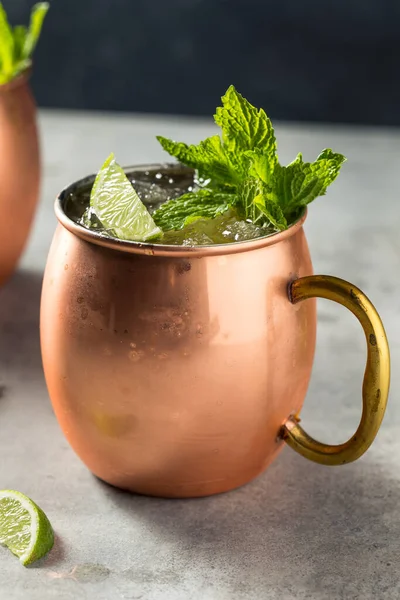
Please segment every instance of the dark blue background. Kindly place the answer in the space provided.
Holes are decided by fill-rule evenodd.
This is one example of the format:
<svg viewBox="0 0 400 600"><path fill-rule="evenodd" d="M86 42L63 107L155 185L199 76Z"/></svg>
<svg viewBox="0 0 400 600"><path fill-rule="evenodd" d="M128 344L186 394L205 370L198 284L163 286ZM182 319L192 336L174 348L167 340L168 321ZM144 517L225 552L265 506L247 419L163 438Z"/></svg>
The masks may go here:
<svg viewBox="0 0 400 600"><path fill-rule="evenodd" d="M53 0L35 58L36 63L33 84L38 102L41 106L183 114L211 115L226 87L232 83L256 105L262 105L272 118L400 125L400 0L283 0L279 2L262 0ZM4 4L14 24L27 21L32 2L28 0L5 0Z"/></svg>

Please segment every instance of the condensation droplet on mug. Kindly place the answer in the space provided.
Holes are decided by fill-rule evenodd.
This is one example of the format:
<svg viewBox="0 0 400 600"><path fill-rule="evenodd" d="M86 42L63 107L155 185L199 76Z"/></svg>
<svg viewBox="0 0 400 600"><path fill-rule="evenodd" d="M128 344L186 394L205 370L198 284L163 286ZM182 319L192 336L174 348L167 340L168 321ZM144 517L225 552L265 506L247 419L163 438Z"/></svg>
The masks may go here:
<svg viewBox="0 0 400 600"><path fill-rule="evenodd" d="M166 353L162 353L158 354L158 359L160 360L164 360L168 358L168 354Z"/></svg>
<svg viewBox="0 0 400 600"><path fill-rule="evenodd" d="M77 303L82 304L84 302L84 298L81 296L77 298Z"/></svg>
<svg viewBox="0 0 400 600"><path fill-rule="evenodd" d="M102 351L103 355L107 356L111 356L112 354L112 353L111 349L107 346L103 347Z"/></svg>
<svg viewBox="0 0 400 600"><path fill-rule="evenodd" d="M64 266L64 270L68 270L68 264L65 264Z"/></svg>
<svg viewBox="0 0 400 600"><path fill-rule="evenodd" d="M144 352L140 350L133 350L127 354L131 362L137 362L143 358L144 354Z"/></svg>

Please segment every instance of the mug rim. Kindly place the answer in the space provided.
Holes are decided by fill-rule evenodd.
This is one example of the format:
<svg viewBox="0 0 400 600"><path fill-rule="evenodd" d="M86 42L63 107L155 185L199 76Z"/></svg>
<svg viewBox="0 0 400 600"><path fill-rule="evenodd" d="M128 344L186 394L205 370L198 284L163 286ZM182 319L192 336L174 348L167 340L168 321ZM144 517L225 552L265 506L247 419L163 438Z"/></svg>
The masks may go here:
<svg viewBox="0 0 400 600"><path fill-rule="evenodd" d="M74 221L66 214L64 207L65 201L69 194L73 192L78 185L87 185L94 182L96 174L91 174L76 181L66 187L57 195L54 206L55 213L59 223L72 234L87 242L106 248L133 254L139 254L153 256L198 257L234 254L259 249L279 243L294 235L303 225L307 216L307 206L301 215L288 229L267 236L245 241L231 242L224 244L189 246L158 244L147 242L138 242L105 237L95 230L88 229ZM122 167L125 173L131 174L140 171L170 171L175 170L193 172L193 170L179 163L147 163Z"/></svg>

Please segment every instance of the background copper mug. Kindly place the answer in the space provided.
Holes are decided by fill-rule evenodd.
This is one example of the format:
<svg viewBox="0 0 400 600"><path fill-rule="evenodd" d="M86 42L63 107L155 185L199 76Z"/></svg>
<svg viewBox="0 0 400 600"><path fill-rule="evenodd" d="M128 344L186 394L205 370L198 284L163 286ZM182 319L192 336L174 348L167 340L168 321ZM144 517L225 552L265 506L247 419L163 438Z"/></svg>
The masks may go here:
<svg viewBox="0 0 400 600"><path fill-rule="evenodd" d="M11 275L23 250L29 234L38 199L40 171L39 158L39 148L36 121L36 107L28 84L29 72L26 72L9 83L0 85L0 246L0 285Z"/></svg>
<svg viewBox="0 0 400 600"><path fill-rule="evenodd" d="M354 286L334 277L314 276L303 226L304 216L288 230L268 238L220 246L190 248L159 246L111 240L78 226L70 217L75 210L69 199L78 191L89 190L94 177L80 181L63 191L55 203L59 224L52 244L45 273L41 311L41 337L44 368L49 392L58 420L71 445L93 473L109 483L138 493L168 497L202 496L226 491L244 484L262 472L282 448L284 440L304 456L324 464L340 464L357 459L372 443L384 415L389 385L389 352L385 333L378 314L363 293ZM310 438L300 427L298 416L307 390L315 348L316 312L315 297L326 297L347 306L359 318L366 335L368 354L363 390L363 413L358 431L347 443L337 446L324 445ZM189 171L175 166L168 171L176 175L188 176ZM142 167L159 171L161 166Z"/></svg>

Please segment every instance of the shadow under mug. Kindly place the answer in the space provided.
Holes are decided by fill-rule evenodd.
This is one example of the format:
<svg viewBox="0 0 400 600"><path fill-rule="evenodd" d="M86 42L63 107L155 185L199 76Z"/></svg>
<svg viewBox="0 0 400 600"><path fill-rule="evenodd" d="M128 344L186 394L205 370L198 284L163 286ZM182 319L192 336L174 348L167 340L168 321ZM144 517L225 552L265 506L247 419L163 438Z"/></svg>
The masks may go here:
<svg viewBox="0 0 400 600"><path fill-rule="evenodd" d="M41 309L41 340L44 369L50 397L59 423L72 447L95 475L113 485L142 494L166 497L195 497L224 492L244 484L261 473L286 443L302 455L321 464L336 465L354 461L367 450L378 432L386 407L390 376L389 351L383 325L371 302L356 286L334 277L314 275L303 226L306 215L284 232L257 240L223 245L194 247L153 245L109 239L76 223L77 197L87 197L94 179L93 175L69 186L57 198L55 208L59 223L50 250L44 280ZM298 416L308 387L315 347L317 297L327 298L346 306L358 318L365 332L368 354L362 394L363 408L360 424L352 438L342 445L327 445L310 438L300 425ZM125 169L130 178L139 171L166 172L173 178L192 177L191 171L178 165L152 165Z"/></svg>

